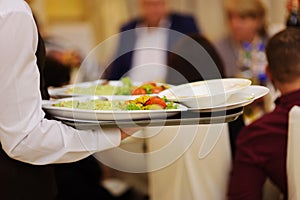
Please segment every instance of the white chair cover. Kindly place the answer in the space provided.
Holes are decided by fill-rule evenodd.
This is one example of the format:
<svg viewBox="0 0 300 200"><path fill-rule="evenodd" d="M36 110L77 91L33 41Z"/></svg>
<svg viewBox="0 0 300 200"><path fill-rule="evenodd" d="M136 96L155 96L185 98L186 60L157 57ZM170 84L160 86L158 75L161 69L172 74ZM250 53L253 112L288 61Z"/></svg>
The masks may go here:
<svg viewBox="0 0 300 200"><path fill-rule="evenodd" d="M289 114L288 140L287 159L287 170L288 188L288 192L289 200L299 200L300 198L300 159L299 155L300 151L300 107L298 106L294 106L291 110Z"/></svg>
<svg viewBox="0 0 300 200"><path fill-rule="evenodd" d="M172 148L166 146L175 140L179 140L172 151L172 149L168 152L174 152L179 151L186 152L181 154L181 156L168 166L161 166L162 168L149 173L149 183L150 187L149 191L151 200L159 200L166 199L178 200L187 199L191 200L208 199L221 200L226 199L227 184L231 167L231 155L228 128L228 124L219 124L215 125L184 126L178 127L165 127L158 131L160 133L146 141L150 152L160 151L163 147ZM218 137L218 138L213 149L205 157L200 159L200 157L204 155L200 151L202 147L207 149L207 145L203 146L203 142L210 140L210 144L214 144L213 140ZM172 153L169 153L156 160L149 157L148 162L149 167L152 168L157 164L161 163L170 157ZM191 139L193 140L190 146L188 145Z"/></svg>

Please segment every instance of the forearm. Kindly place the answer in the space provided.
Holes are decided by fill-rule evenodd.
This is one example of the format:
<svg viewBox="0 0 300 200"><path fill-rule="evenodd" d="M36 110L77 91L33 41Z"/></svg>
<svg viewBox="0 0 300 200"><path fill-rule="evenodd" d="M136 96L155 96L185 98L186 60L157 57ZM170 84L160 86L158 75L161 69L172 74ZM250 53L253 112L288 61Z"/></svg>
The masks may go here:
<svg viewBox="0 0 300 200"><path fill-rule="evenodd" d="M10 157L25 162L39 165L44 164L57 163L74 162L90 155L96 152L101 151L118 146L121 140L120 131L117 129L111 129L92 131L79 131L64 125L59 122L50 120L42 120L34 129L28 132L14 129L9 132L5 132L6 136L1 142L3 148Z"/></svg>

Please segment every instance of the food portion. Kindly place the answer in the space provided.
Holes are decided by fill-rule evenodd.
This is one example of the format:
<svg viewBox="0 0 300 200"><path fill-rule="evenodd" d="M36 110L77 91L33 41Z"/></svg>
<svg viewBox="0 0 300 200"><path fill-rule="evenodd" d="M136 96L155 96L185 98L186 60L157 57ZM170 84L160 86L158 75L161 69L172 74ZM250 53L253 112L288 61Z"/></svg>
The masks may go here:
<svg viewBox="0 0 300 200"><path fill-rule="evenodd" d="M172 102L167 101L166 98L161 98L157 96L149 96L145 95L139 97L134 100L130 100L126 102L127 104L126 110L152 110L173 109L177 109L178 107L178 105L171 101Z"/></svg>
<svg viewBox="0 0 300 200"><path fill-rule="evenodd" d="M72 87L67 90L66 91L67 94L71 94L90 95L138 95L153 94L157 94L162 91L169 88L167 85L160 85L156 83L152 82L144 83L143 84L139 86L135 86L131 80L130 78L126 77L120 80L122 84L118 85L110 85L110 82L108 81L103 84L98 85L94 85L87 87Z"/></svg>
<svg viewBox="0 0 300 200"><path fill-rule="evenodd" d="M134 87L132 82L128 77L121 79L121 86L111 85L110 86L109 81L107 81L103 84L92 85L88 87L79 87L81 86L75 87L71 87L67 90L66 91L67 94L71 94L90 95L130 95L131 93L132 88Z"/></svg>
<svg viewBox="0 0 300 200"><path fill-rule="evenodd" d="M164 90L169 88L168 86L164 85L159 85L154 82L148 82L146 83L145 83L138 87L132 89L131 94L134 95L153 94L157 94Z"/></svg>
<svg viewBox="0 0 300 200"><path fill-rule="evenodd" d="M57 107L72 108L90 110L113 110L118 111L125 110L123 111L130 110L164 110L177 109L179 105L172 102L168 102L165 98L161 98L157 96L152 96L144 95L132 100L126 100L128 101L120 100L103 100L95 99L84 101L73 100L69 101L61 101L57 103L53 104L53 106Z"/></svg>

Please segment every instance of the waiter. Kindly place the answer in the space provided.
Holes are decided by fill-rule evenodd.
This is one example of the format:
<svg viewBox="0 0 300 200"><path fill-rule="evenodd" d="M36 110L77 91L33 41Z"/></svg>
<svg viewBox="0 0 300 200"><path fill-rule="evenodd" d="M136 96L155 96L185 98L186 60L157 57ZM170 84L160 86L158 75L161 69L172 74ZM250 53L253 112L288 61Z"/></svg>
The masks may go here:
<svg viewBox="0 0 300 200"><path fill-rule="evenodd" d="M73 162L87 157L95 152L104 150L118 146L123 138L128 137L124 130L114 129L104 129L96 131L79 131L55 121L44 119L45 114L41 108L42 102L41 95L44 99L48 98L47 92L40 82L40 74L37 66L43 67L44 48L39 37L35 22L29 7L24 0L0 0L0 58L1 62L0 69L0 86L1 97L0 110L0 140L1 144L0 153L0 199L11 200L48 200L55 198L55 189L53 177L52 167L45 165L52 163L62 163Z"/></svg>

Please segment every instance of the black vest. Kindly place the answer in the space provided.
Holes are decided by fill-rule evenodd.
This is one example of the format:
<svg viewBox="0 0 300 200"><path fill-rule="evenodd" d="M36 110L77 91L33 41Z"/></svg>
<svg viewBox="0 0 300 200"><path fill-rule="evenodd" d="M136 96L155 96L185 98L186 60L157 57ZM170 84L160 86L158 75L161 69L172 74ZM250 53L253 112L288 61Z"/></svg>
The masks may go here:
<svg viewBox="0 0 300 200"><path fill-rule="evenodd" d="M53 167L51 166L37 166L24 163L10 158L3 150L0 143L0 199L7 200L54 200L56 191ZM41 76L40 81L41 79L41 94L43 99L49 99L49 95L44 85L43 70L44 66L45 52L45 47L43 41L39 35L39 40L36 55L37 59L37 63Z"/></svg>

